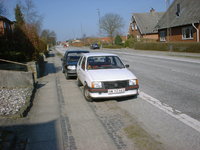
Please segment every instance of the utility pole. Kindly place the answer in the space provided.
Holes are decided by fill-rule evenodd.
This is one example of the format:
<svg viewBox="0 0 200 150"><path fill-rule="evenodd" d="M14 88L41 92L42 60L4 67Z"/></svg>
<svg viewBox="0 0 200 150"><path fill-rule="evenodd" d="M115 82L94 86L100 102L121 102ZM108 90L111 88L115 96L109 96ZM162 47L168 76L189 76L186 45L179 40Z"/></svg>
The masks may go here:
<svg viewBox="0 0 200 150"><path fill-rule="evenodd" d="M98 22L99 20L99 26L100 24L100 9L98 7L97 11L98 15L98 20L99 18Z"/></svg>
<svg viewBox="0 0 200 150"><path fill-rule="evenodd" d="M97 14L98 14L98 22L99 22L99 38L100 38L101 35L100 22L102 21L100 19L101 16L100 16L100 9L99 8L97 9ZM101 41L100 42L101 44L100 44L100 49L102 47L102 44ZM100 39L99 39L100 40Z"/></svg>
<svg viewBox="0 0 200 150"><path fill-rule="evenodd" d="M101 35L100 24L100 20L101 22L100 17L101 17L100 14L100 9L98 7L97 11L98 17L99 29L99 35Z"/></svg>
<svg viewBox="0 0 200 150"><path fill-rule="evenodd" d="M81 38L83 35L83 30L82 23L80 24L81 30Z"/></svg>

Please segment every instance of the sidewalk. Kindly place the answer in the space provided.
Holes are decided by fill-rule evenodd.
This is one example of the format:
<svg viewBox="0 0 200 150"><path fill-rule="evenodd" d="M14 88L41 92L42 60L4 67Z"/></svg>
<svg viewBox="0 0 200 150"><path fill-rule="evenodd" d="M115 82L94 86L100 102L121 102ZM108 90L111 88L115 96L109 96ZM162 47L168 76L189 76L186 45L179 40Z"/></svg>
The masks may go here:
<svg viewBox="0 0 200 150"><path fill-rule="evenodd" d="M60 112L57 95L56 84L56 79L55 75L56 73L56 69L54 65L54 57L52 56L48 58L48 62L45 65L45 76L39 79L32 107L27 117L23 118L15 119L0 119L0 149L4 150L15 149L36 150L54 150L58 149L61 150L63 149L62 136L60 125Z"/></svg>

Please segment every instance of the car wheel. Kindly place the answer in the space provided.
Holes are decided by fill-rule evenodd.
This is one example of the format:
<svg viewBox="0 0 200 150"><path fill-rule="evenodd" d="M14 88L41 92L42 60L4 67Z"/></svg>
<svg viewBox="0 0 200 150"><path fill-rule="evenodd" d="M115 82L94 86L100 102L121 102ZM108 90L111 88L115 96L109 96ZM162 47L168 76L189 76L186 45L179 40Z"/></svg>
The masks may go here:
<svg viewBox="0 0 200 150"><path fill-rule="evenodd" d="M132 97L133 99L137 99L138 97L138 95L133 95Z"/></svg>
<svg viewBox="0 0 200 150"><path fill-rule="evenodd" d="M62 73L65 73L63 66L62 68Z"/></svg>
<svg viewBox="0 0 200 150"><path fill-rule="evenodd" d="M84 87L84 95L85 99L89 102L92 102L93 101L89 94L88 86L86 84Z"/></svg>
<svg viewBox="0 0 200 150"><path fill-rule="evenodd" d="M82 84L78 77L77 78L77 84L78 86L82 86Z"/></svg>
<svg viewBox="0 0 200 150"><path fill-rule="evenodd" d="M70 78L68 74L69 73L65 73L66 80L67 79L69 79Z"/></svg>

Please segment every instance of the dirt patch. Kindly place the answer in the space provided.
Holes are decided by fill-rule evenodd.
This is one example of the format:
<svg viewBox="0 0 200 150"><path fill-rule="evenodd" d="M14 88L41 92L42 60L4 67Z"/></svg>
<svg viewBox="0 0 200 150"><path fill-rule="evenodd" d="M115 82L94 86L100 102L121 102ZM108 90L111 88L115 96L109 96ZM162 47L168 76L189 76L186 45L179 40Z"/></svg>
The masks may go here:
<svg viewBox="0 0 200 150"><path fill-rule="evenodd" d="M139 124L135 123L135 124L129 126L125 128L124 129L125 132L128 137L128 138L132 139L132 140L135 144L140 150L163 150L162 143L161 143L157 141L152 137L142 128L141 128Z"/></svg>
<svg viewBox="0 0 200 150"><path fill-rule="evenodd" d="M152 136L141 127L143 126L139 124L136 119L125 110L121 109L116 101L105 101L107 102L103 102L91 103L90 105L97 116L107 131L107 132L112 139L118 148L119 149L123 149L130 150L134 149L135 150L164 150L163 144L156 140L156 138Z"/></svg>

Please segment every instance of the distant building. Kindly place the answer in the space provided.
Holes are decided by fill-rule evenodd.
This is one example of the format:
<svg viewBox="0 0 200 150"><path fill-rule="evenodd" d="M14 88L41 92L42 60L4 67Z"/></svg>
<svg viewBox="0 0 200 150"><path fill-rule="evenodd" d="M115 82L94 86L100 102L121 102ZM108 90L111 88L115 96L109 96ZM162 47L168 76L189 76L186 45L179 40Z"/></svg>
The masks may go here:
<svg viewBox="0 0 200 150"><path fill-rule="evenodd" d="M169 41L174 42L182 42L180 41L189 42L199 42L200 34L199 35L200 29L200 0L174 0L174 1L163 16L159 21L157 25L157 27L159 34L159 40L163 42Z"/></svg>
<svg viewBox="0 0 200 150"><path fill-rule="evenodd" d="M14 22L11 21L5 17L1 16L0 17L0 39L11 39L13 34L12 35L13 31Z"/></svg>
<svg viewBox="0 0 200 150"><path fill-rule="evenodd" d="M132 17L131 18L131 22L129 27L129 31L128 35L131 35L135 37L139 40L142 38L147 39L158 40L158 31L155 27L157 24L160 18L163 16L164 12L157 12L152 8L149 13L133 13Z"/></svg>
<svg viewBox="0 0 200 150"><path fill-rule="evenodd" d="M112 43L112 39L109 37L100 37L99 40L103 43Z"/></svg>
<svg viewBox="0 0 200 150"><path fill-rule="evenodd" d="M102 37L98 39L103 43L112 43L112 39L109 37ZM122 40L122 44L123 43L127 40L127 36L120 36ZM115 37L114 38L115 40Z"/></svg>

